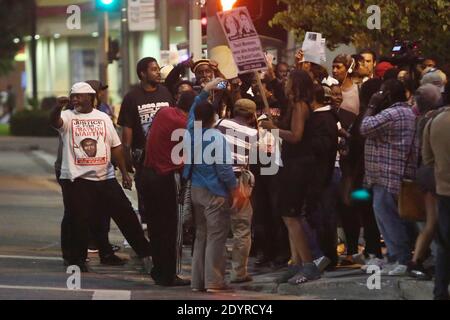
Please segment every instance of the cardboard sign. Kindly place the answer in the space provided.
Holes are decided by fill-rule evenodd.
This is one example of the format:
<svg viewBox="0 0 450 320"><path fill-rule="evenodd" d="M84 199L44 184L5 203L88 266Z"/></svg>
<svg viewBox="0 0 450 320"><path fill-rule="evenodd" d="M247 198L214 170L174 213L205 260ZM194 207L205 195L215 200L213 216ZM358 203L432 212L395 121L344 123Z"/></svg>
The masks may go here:
<svg viewBox="0 0 450 320"><path fill-rule="evenodd" d="M217 13L219 21L222 27L237 66L239 74L267 70L267 64L259 36L255 28L250 15L246 7L242 7L231 10Z"/></svg>

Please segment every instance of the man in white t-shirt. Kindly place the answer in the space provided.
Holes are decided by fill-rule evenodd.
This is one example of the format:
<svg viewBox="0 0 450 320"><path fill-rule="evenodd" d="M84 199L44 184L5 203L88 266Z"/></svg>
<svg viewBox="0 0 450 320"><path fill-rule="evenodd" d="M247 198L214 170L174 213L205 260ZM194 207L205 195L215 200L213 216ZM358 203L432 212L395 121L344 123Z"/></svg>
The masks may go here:
<svg viewBox="0 0 450 320"><path fill-rule="evenodd" d="M69 265L78 265L83 272L89 271L85 263L88 246L89 218L100 213L96 210L98 202L102 203L115 222L139 257L147 259L151 256L150 247L132 207L130 203L116 179L111 157L116 160L122 175L122 184L125 189L131 190L132 180L126 169L122 145L112 122L106 114L94 109L95 92L89 84L82 82L73 85L70 94L70 100L66 97L58 98L58 103L50 116L50 123L59 133L63 144L60 180L62 188L68 224L68 252L65 263ZM98 239L100 243L99 253L101 263L121 265L125 262L112 253L109 242ZM74 110L61 110L70 103Z"/></svg>

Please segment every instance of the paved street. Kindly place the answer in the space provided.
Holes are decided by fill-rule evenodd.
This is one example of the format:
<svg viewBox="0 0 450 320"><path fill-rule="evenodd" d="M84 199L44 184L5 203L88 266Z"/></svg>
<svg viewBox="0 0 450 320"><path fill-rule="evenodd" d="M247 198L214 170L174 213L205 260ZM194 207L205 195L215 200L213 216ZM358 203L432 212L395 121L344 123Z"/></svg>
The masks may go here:
<svg viewBox="0 0 450 320"><path fill-rule="evenodd" d="M154 285L152 280L141 272L141 266L130 250L122 250L120 255L131 259L125 267L104 267L99 265L97 255L91 255L92 273L82 275L81 284L82 290L76 291L67 290L66 282L70 275L65 273L60 254L59 227L63 210L60 190L54 178L53 172L45 158L49 158L56 149L57 143L56 139L38 139L37 144L24 138L3 138L0 142L0 213L0 299L152 299L216 299L217 296L190 293L189 288L162 288ZM244 291L237 292L219 297L229 299L280 299L281 295ZM113 225L110 238L113 243L123 246L123 238L117 228ZM283 299L297 299L301 297L282 296ZM189 273L188 268L185 273Z"/></svg>
<svg viewBox="0 0 450 320"><path fill-rule="evenodd" d="M368 276L357 269L345 269L325 274L323 279L301 286L282 285L278 286L273 281L280 271L276 272L270 269L255 270L251 259L251 270L255 281L236 287L236 292L219 295L192 293L189 288L163 288L155 285L149 276L143 275L141 271L142 266L130 249L122 249L118 254L130 260L125 267L106 267L99 265L97 254L90 254L92 273L81 275L81 290L68 290L66 282L69 276L63 266L60 256L60 232L59 228L63 210L60 189L54 178L52 166L58 142L55 138L32 139L26 138L0 137L0 237L0 299L168 299L172 300L211 299L250 300L299 299L431 299L432 283L393 278L382 278L382 290L369 290L366 285ZM111 242L123 246L123 237L113 223L110 235ZM183 276L189 277L190 269L189 248L185 248ZM128 194L132 202L136 203L134 192Z"/></svg>

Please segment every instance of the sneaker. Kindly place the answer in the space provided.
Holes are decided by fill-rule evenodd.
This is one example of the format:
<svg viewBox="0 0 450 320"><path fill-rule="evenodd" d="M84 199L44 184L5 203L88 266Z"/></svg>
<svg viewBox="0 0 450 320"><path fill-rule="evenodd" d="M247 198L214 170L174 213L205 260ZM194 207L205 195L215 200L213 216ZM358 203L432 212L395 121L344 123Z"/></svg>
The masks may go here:
<svg viewBox="0 0 450 320"><path fill-rule="evenodd" d="M191 281L186 279L183 279L177 276L176 275L173 281L171 286L189 286L191 285Z"/></svg>
<svg viewBox="0 0 450 320"><path fill-rule="evenodd" d="M186 286L190 286L191 282L190 280L183 279L177 276L176 276L170 281L166 281L168 280L162 281L158 280L154 280L156 285L166 287L171 287Z"/></svg>
<svg viewBox="0 0 450 320"><path fill-rule="evenodd" d="M274 281L278 284L286 283L293 277L301 270L301 267L297 265L292 265L288 266L288 268L289 269L278 278Z"/></svg>
<svg viewBox="0 0 450 320"><path fill-rule="evenodd" d="M145 257L142 259L143 263L143 267L144 271L145 274L149 274L150 276L153 266L152 258L149 256L150 257Z"/></svg>
<svg viewBox="0 0 450 320"><path fill-rule="evenodd" d="M321 273L323 273L328 266L330 265L331 261L330 259L324 256L319 258L315 260L314 259L314 264L316 265L320 272Z"/></svg>
<svg viewBox="0 0 450 320"><path fill-rule="evenodd" d="M78 266L80 268L80 272L84 273L88 273L91 271L86 263L70 263L69 261L65 260L64 263L64 267L67 268L74 265Z"/></svg>
<svg viewBox="0 0 450 320"><path fill-rule="evenodd" d="M382 259L377 258L373 258L373 259L368 260L365 265L362 265L361 268L364 272L366 272L369 266L373 265L378 267L381 269L382 269L386 266L386 262Z"/></svg>
<svg viewBox="0 0 450 320"><path fill-rule="evenodd" d="M353 256L352 254L352 259L355 264L363 265L367 264L366 263L365 259L364 254L354 254Z"/></svg>
<svg viewBox="0 0 450 320"><path fill-rule="evenodd" d="M102 265L117 266L122 266L126 264L126 260L122 259L117 256L113 254L111 255L110 255L103 257L100 258L100 262Z"/></svg>
<svg viewBox="0 0 450 320"><path fill-rule="evenodd" d="M321 274L319 270L315 264L313 263L306 263L308 264L304 264L302 269L294 276L288 280L288 284L296 285L311 281L320 279L321 278Z"/></svg>
<svg viewBox="0 0 450 320"><path fill-rule="evenodd" d="M131 247L127 240L125 239L123 242L124 249L125 248L131 248Z"/></svg>
<svg viewBox="0 0 450 320"><path fill-rule="evenodd" d="M225 287L217 288L210 288L206 289L206 292L209 293L227 293L235 291L230 287L228 286L223 286Z"/></svg>
<svg viewBox="0 0 450 320"><path fill-rule="evenodd" d="M389 275L390 272L395 269L398 265L398 263L387 263L382 267L381 271L381 275Z"/></svg>
<svg viewBox="0 0 450 320"><path fill-rule="evenodd" d="M249 282L253 281L253 278L249 275L246 276L242 278L238 278L234 279L231 280L231 283L237 283L235 284Z"/></svg>
<svg viewBox="0 0 450 320"><path fill-rule="evenodd" d="M398 264L394 269L388 272L388 276L404 276L408 275L407 271L408 267L405 265Z"/></svg>
<svg viewBox="0 0 450 320"><path fill-rule="evenodd" d="M195 293L207 292L206 291L206 289L202 288L201 289L199 288L191 288L191 291Z"/></svg>
<svg viewBox="0 0 450 320"><path fill-rule="evenodd" d="M121 250L121 247L117 245L110 244L111 248L113 252L117 252Z"/></svg>

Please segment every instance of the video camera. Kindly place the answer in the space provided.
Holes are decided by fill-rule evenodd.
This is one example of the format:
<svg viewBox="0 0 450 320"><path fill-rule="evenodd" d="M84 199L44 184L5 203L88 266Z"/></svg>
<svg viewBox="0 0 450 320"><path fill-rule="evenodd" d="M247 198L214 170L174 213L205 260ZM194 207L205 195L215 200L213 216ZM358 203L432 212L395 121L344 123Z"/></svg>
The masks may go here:
<svg viewBox="0 0 450 320"><path fill-rule="evenodd" d="M391 61L396 65L401 67L408 66L413 66L421 63L426 59L422 55L420 48L420 41L399 41L397 40L394 45L393 49L391 51Z"/></svg>

